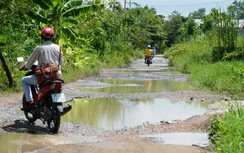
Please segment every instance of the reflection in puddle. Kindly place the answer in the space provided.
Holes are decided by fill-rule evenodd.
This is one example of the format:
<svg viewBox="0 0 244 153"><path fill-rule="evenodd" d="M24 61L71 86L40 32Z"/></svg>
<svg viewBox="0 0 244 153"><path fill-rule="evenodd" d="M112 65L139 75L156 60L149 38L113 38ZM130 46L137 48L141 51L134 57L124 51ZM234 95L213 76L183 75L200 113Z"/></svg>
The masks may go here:
<svg viewBox="0 0 244 153"><path fill-rule="evenodd" d="M140 125L147 122L152 123L158 123L163 120L170 120L185 119L195 115L200 115L205 114L206 110L196 103L189 103L182 101L174 101L167 99L162 99L158 98L154 99L127 99L105 98L97 98L93 99L83 99L75 100L72 104L73 108L69 113L62 117L62 120L68 122L79 123L90 126L94 128L101 128L106 130L119 129L126 127L132 127Z"/></svg>
<svg viewBox="0 0 244 153"><path fill-rule="evenodd" d="M16 133L12 132L0 136L0 144L1 152L6 153L20 153L32 150L34 150L41 147L42 146L48 144L48 141L43 141L43 136L39 135L35 135L24 133Z"/></svg>
<svg viewBox="0 0 244 153"><path fill-rule="evenodd" d="M165 144L182 145L186 145L190 146L195 145L205 147L205 146L209 146L209 142L208 135L207 133L189 133L183 132L181 133L166 133L162 134L148 135L142 135L141 137L148 141L151 141L156 143Z"/></svg>
<svg viewBox="0 0 244 153"><path fill-rule="evenodd" d="M3 153L14 153L33 152L37 152L41 149L51 145L55 145L74 144L80 144L86 142L98 142L99 140L100 139L94 137L88 136L84 136L77 134L78 135L66 134L65 136L59 135L40 135L36 134L20 133L10 132L0 136L0 152Z"/></svg>
<svg viewBox="0 0 244 153"><path fill-rule="evenodd" d="M104 83L111 84L112 84L112 86L101 88L85 88L81 90L85 91L96 92L116 93L148 93L167 92L171 92L177 91L190 90L191 88L191 86L186 82L180 82L169 80L129 80L109 79L101 79L100 81Z"/></svg>

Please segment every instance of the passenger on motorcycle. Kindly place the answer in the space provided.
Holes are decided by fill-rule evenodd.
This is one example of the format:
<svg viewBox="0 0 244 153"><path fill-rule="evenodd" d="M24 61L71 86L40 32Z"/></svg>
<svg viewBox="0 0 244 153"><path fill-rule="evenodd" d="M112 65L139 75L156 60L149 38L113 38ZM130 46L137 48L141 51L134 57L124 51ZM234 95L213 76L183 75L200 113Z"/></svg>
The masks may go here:
<svg viewBox="0 0 244 153"><path fill-rule="evenodd" d="M38 63L37 67L40 67L41 64L45 62L47 62L51 64L55 64L59 65L59 72L61 75L61 65L63 62L62 52L60 55L61 50L59 45L53 43L54 31L52 28L46 27L41 32L41 36L43 43L35 48L27 61L20 69L21 70L26 70L30 69L33 64L37 61L38 61ZM34 103L33 98L30 87L30 85L38 85L37 79L35 75L29 75L31 76L26 76L22 78L22 85L25 96L26 97L27 107L30 108L34 107Z"/></svg>
<svg viewBox="0 0 244 153"><path fill-rule="evenodd" d="M147 48L145 51L145 64L146 62L146 58L149 57L151 58L152 54L151 46L149 44Z"/></svg>

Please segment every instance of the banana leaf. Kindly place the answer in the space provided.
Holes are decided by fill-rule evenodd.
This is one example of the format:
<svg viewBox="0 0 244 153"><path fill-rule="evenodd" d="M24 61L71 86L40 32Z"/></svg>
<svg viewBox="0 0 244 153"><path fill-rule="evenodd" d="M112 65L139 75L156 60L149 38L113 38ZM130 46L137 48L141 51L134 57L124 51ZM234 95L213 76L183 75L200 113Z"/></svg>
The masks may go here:
<svg viewBox="0 0 244 153"><path fill-rule="evenodd" d="M34 3L38 5L43 9L46 10L50 8L49 6L51 3L52 6L52 2L49 0L33 0ZM48 5L48 4L49 4L49 5Z"/></svg>
<svg viewBox="0 0 244 153"><path fill-rule="evenodd" d="M31 12L27 12L27 15L33 19L34 19L43 23L48 23L49 21L47 18L38 13L30 11Z"/></svg>

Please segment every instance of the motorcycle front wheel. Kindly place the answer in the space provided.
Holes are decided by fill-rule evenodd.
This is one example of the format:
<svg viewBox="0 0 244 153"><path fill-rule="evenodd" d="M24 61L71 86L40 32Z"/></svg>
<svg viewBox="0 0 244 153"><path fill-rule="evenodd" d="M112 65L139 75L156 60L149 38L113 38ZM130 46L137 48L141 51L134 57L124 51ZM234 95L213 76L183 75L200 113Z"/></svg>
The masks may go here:
<svg viewBox="0 0 244 153"><path fill-rule="evenodd" d="M37 117L35 113L34 113L30 110L24 110L26 109L22 110L24 111L25 116L30 123L34 123L37 119ZM23 95L22 102L23 108L27 108L26 107L27 103L26 105L26 100L25 95Z"/></svg>
<svg viewBox="0 0 244 153"><path fill-rule="evenodd" d="M51 119L47 121L49 131L52 133L54 133L54 134L58 132L60 125L61 114L60 113L57 107L55 106L53 106L51 111L52 111Z"/></svg>

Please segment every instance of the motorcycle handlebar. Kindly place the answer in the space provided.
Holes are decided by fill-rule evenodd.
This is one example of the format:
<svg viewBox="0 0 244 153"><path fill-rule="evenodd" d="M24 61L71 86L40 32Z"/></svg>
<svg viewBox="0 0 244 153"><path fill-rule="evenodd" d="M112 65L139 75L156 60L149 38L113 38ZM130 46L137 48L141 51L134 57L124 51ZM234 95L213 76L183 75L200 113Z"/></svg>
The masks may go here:
<svg viewBox="0 0 244 153"><path fill-rule="evenodd" d="M34 72L37 66L38 65L34 65L29 69ZM19 68L20 71L29 70L24 66L23 66Z"/></svg>

